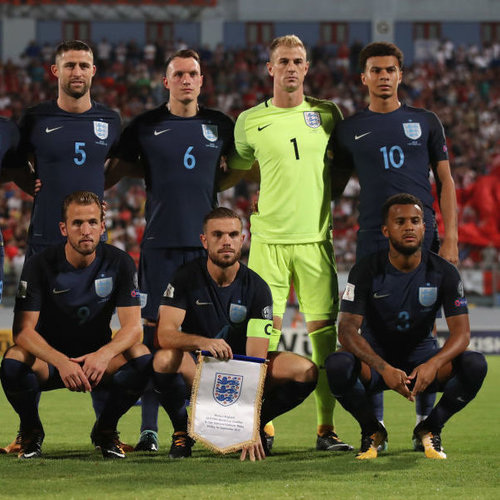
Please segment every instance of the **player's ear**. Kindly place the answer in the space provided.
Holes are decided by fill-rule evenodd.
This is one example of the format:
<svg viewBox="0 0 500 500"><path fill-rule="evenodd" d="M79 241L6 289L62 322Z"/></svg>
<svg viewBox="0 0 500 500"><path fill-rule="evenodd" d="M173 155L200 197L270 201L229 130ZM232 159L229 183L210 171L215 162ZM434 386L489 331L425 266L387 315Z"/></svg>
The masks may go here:
<svg viewBox="0 0 500 500"><path fill-rule="evenodd" d="M271 62L270 61L266 63L266 65L269 75L273 77L274 76L273 73L273 67Z"/></svg>
<svg viewBox="0 0 500 500"><path fill-rule="evenodd" d="M204 79L202 74L200 74L200 87L204 86L203 85Z"/></svg>
<svg viewBox="0 0 500 500"><path fill-rule="evenodd" d="M168 80L166 76L164 77L163 78L164 87L167 89L169 89L168 82Z"/></svg>
<svg viewBox="0 0 500 500"><path fill-rule="evenodd" d="M59 222L59 227L60 231L63 236L67 237L67 230L65 222Z"/></svg>
<svg viewBox="0 0 500 500"><path fill-rule="evenodd" d="M361 76L360 74L362 84L366 86L367 85L366 82L365 73L361 73Z"/></svg>
<svg viewBox="0 0 500 500"><path fill-rule="evenodd" d="M97 69L95 65L93 65L92 77L93 75L94 77L96 73L96 69Z"/></svg>
<svg viewBox="0 0 500 500"><path fill-rule="evenodd" d="M101 235L105 233L106 229L105 223L104 219L102 220L101 221L101 231L100 233Z"/></svg>
<svg viewBox="0 0 500 500"><path fill-rule="evenodd" d="M56 64L52 64L54 65L51 65L50 70L51 68L51 72L57 79L58 77L58 68Z"/></svg>
<svg viewBox="0 0 500 500"><path fill-rule="evenodd" d="M384 223L381 227L381 231L383 235L384 235L387 239L389 235L387 226Z"/></svg>
<svg viewBox="0 0 500 500"><path fill-rule="evenodd" d="M207 250L207 239L205 234L200 234L200 240L205 250Z"/></svg>

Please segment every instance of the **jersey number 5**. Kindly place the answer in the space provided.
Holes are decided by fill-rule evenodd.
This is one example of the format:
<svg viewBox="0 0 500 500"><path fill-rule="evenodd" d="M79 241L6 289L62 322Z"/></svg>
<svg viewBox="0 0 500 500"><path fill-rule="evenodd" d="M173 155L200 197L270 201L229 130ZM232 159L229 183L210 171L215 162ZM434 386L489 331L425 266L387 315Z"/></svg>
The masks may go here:
<svg viewBox="0 0 500 500"><path fill-rule="evenodd" d="M75 151L74 162L77 166L81 166L85 163L86 159L86 153L84 149L84 148L86 144L85 142L75 142L74 147L75 145Z"/></svg>

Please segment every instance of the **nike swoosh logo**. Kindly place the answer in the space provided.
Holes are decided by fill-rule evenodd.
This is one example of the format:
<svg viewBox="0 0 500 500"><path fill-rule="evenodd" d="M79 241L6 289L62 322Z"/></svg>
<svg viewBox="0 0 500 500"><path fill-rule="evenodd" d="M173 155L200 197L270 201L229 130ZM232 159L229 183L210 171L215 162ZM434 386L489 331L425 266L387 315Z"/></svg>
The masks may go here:
<svg viewBox="0 0 500 500"><path fill-rule="evenodd" d="M158 131L156 130L154 131L154 135L157 136L162 134L171 130L172 129L165 129L163 130Z"/></svg>
<svg viewBox="0 0 500 500"><path fill-rule="evenodd" d="M212 303L210 302L203 302L198 299L196 301L196 305L200 306L207 305L212 305Z"/></svg>
<svg viewBox="0 0 500 500"><path fill-rule="evenodd" d="M55 294L59 294L64 293L70 291L70 289L56 290L54 287L53 292Z"/></svg>
<svg viewBox="0 0 500 500"><path fill-rule="evenodd" d="M64 127L62 126L58 126L60 127L57 127L50 129L47 127L46 126L45 132L48 134L52 132L60 129Z"/></svg>
<svg viewBox="0 0 500 500"><path fill-rule="evenodd" d="M261 131L271 125L272 124L267 124L263 126L262 127L258 126L258 131Z"/></svg>
<svg viewBox="0 0 500 500"><path fill-rule="evenodd" d="M384 298L389 296L392 294L381 294L379 295L378 293L374 293L373 296L376 299Z"/></svg>
<svg viewBox="0 0 500 500"><path fill-rule="evenodd" d="M360 135L355 135L355 140L358 140L372 133L371 132L371 131Z"/></svg>
<svg viewBox="0 0 500 500"><path fill-rule="evenodd" d="M32 452L30 453L23 453L22 457L23 456L25 458L30 458L38 454L36 453L38 452Z"/></svg>

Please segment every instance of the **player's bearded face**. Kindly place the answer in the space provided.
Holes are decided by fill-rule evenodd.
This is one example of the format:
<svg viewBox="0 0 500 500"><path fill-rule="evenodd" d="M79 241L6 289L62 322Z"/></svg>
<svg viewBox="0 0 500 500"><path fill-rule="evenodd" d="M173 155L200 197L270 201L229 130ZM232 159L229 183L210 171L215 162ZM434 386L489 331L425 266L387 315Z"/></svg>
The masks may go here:
<svg viewBox="0 0 500 500"><path fill-rule="evenodd" d="M238 219L227 218L223 219L213 219L208 221L205 233L202 237L202 241L203 245L207 251L209 259L216 265L222 268L230 267L240 259L243 240L244 237L241 231L241 224Z"/></svg>
<svg viewBox="0 0 500 500"><path fill-rule="evenodd" d="M62 223L61 230L62 234L67 237L67 242L72 249L77 253L84 256L92 254L95 250L100 241L100 238L104 231L104 223L101 218L101 214L100 207L94 204L90 205L81 205L74 203L68 206L65 223Z"/></svg>
<svg viewBox="0 0 500 500"><path fill-rule="evenodd" d="M52 72L58 77L60 90L72 98L78 99L88 94L95 71L92 55L88 52L84 51L69 51L58 56L56 65L52 67Z"/></svg>
<svg viewBox="0 0 500 500"><path fill-rule="evenodd" d="M384 235L387 236L392 247L398 252L409 257L421 249L425 232L425 225L423 221L423 214L420 208L416 205L407 204L409 205L394 205L390 207L388 217L387 223L383 228Z"/></svg>

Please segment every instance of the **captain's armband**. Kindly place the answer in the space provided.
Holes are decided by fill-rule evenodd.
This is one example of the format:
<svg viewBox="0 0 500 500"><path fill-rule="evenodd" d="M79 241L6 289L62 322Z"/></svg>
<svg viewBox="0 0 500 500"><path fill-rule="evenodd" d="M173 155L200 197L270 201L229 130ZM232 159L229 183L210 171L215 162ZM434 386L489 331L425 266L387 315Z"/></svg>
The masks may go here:
<svg viewBox="0 0 500 500"><path fill-rule="evenodd" d="M247 327L247 337L261 338L270 339L273 327L273 320L253 318L249 320Z"/></svg>

